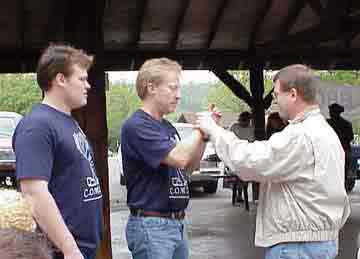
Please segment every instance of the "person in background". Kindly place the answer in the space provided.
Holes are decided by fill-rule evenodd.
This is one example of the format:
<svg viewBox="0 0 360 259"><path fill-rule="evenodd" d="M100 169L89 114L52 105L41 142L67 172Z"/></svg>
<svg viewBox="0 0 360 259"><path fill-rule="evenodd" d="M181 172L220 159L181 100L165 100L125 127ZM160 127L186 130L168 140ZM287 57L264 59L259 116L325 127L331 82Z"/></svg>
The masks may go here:
<svg viewBox="0 0 360 259"><path fill-rule="evenodd" d="M344 119L340 114L344 112L344 108L343 106L336 103L334 103L328 106L330 118L327 120L329 124L334 130L339 138L342 146L345 152L345 176L348 177L351 166L351 142L354 138L354 135L352 125L348 120Z"/></svg>
<svg viewBox="0 0 360 259"><path fill-rule="evenodd" d="M88 81L88 70L93 62L93 57L80 50L67 45L59 44L52 44L42 52L37 68L37 79L39 86L44 93L44 97L41 103L33 107L30 113L21 120L16 129L13 138L13 146L16 156L16 176L20 184L21 191L25 199L30 204L31 210L40 231L44 233L50 240L54 248L54 258L77 259L95 259L96 251L102 237L103 226L102 219L102 195L95 167L93 151L85 135L75 119L71 115L72 111L86 105L88 94L91 87Z"/></svg>
<svg viewBox="0 0 360 259"><path fill-rule="evenodd" d="M321 114L316 98L316 94L319 81L308 67L301 65L290 65L280 70L274 77L275 88L274 93L275 99L280 109L279 113L281 118L290 123L282 131L272 135L269 140L250 143L246 140L240 140L232 133L218 126L210 116L202 114L198 115L198 126L204 133L209 135L221 160L234 171L239 173L239 177L245 180L255 180L260 182L260 192L256 222L255 245L265 247L265 259L286 258L290 259L309 258L333 259L337 257L339 231L343 226L350 214L349 200L344 187L344 169L345 157L343 149L336 134Z"/></svg>
<svg viewBox="0 0 360 259"><path fill-rule="evenodd" d="M254 128L251 124L252 119L252 115L249 111L244 111L239 114L238 121L233 124L230 128L230 131L234 132L235 135L240 139L244 139L250 141L248 142L253 142L255 139L254 132ZM237 202L243 202L244 200L245 198L246 205L246 209L249 210L248 200L246 199L247 195L248 183L243 181L240 179L238 179L238 183L234 183L233 190L233 196L235 193L235 198ZM244 193L244 199L242 197L242 193ZM234 197L233 199L233 205L234 203Z"/></svg>
<svg viewBox="0 0 360 259"><path fill-rule="evenodd" d="M266 130L266 134L268 140L273 134L282 130L289 124L282 119L281 120L280 114L277 112L274 112L270 113L267 119Z"/></svg>
<svg viewBox="0 0 360 259"><path fill-rule="evenodd" d="M189 200L189 190L187 178L184 172L193 172L190 168L194 168L198 165L203 154L207 138L198 128L186 139L180 140L179 135L171 123L163 117L168 114L174 112L180 100L180 82L181 68L178 63L167 58L149 59L141 66L137 76L136 85L137 94L141 100L141 106L124 124L121 130L121 149L124 174L126 178L127 196L127 204L130 210L130 214L126 228L126 238L129 249L134 259L163 258L184 259L189 258L189 248L185 220L185 213Z"/></svg>

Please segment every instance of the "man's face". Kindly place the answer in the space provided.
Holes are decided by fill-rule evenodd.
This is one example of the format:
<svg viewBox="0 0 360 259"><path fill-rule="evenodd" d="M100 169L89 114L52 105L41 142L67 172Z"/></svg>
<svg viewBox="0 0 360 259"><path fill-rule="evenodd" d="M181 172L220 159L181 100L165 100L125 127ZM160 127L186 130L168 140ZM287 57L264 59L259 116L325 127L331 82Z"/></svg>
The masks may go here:
<svg viewBox="0 0 360 259"><path fill-rule="evenodd" d="M174 112L181 98L180 91L179 75L174 72L169 72L163 79L161 83L154 87L154 100L159 112L164 115Z"/></svg>
<svg viewBox="0 0 360 259"><path fill-rule="evenodd" d="M67 104L71 110L75 109L80 108L86 105L87 103L88 92L91 87L87 80L88 80L88 75L87 70L77 65L73 65L73 73L69 76L65 78L65 96Z"/></svg>
<svg viewBox="0 0 360 259"><path fill-rule="evenodd" d="M275 83L274 94L274 100L277 104L279 107L279 114L282 119L286 121L290 119L289 113L289 109L291 105L290 98L290 92L286 92L282 91L280 83L279 79L278 81L277 79Z"/></svg>

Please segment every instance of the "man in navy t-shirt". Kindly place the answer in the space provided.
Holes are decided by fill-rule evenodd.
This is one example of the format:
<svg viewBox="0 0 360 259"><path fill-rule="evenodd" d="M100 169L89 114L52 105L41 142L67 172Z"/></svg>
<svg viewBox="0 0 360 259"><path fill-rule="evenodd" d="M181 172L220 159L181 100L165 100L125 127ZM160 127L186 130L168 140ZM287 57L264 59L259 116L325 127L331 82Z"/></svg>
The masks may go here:
<svg viewBox="0 0 360 259"><path fill-rule="evenodd" d="M87 104L87 93L90 89L87 72L93 62L93 58L82 51L65 45L50 45L44 52L39 61L37 71L37 78L39 86L44 92L44 98L41 104L36 105L19 123L14 133L13 144L16 156L16 175L25 199L30 203L34 217L40 230L50 239L54 247L54 258L77 259L94 259L96 255L96 249L101 239L102 231L102 194L96 173L92 149L77 122L71 115L71 111Z"/></svg>
<svg viewBox="0 0 360 259"><path fill-rule="evenodd" d="M180 88L179 79L181 72L181 67L177 62L164 58L147 60L141 67L137 76L136 87L138 95L142 101L142 105L124 124L121 131L121 148L123 167L128 192L127 197L127 203L131 212L126 229L126 236L129 248L134 259L163 258L186 259L189 255L187 239L184 221L185 212L189 199L189 188L185 171L192 172L191 168L198 165L203 153L205 145L204 137L197 128L188 139L180 141L176 130L168 121L164 119L164 115L174 112L180 99Z"/></svg>

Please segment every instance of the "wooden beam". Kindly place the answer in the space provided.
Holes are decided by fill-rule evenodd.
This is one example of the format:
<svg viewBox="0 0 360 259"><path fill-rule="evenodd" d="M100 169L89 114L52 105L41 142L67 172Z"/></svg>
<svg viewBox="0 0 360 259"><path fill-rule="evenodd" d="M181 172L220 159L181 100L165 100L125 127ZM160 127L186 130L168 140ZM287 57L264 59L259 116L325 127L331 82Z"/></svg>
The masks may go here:
<svg viewBox="0 0 360 259"><path fill-rule="evenodd" d="M181 29L183 25L186 14L187 11L190 5L191 0L182 0L182 4L177 21L174 32L173 37L170 42L170 49L176 49L179 36Z"/></svg>
<svg viewBox="0 0 360 259"><path fill-rule="evenodd" d="M135 19L136 22L134 28L134 33L132 43L130 43L129 47L132 48L138 48L139 41L140 41L143 23L146 12L146 9L148 4L148 0L138 0L139 8L138 6L138 11L137 15Z"/></svg>
<svg viewBox="0 0 360 259"><path fill-rule="evenodd" d="M251 107L255 106L254 105L253 98L245 87L244 85L227 72L225 68L217 67L215 67L210 70L234 93L234 94L245 102Z"/></svg>
<svg viewBox="0 0 360 259"><path fill-rule="evenodd" d="M318 0L306 0L306 1L314 12L319 16L321 16L321 14L323 11L323 7L320 1Z"/></svg>
<svg viewBox="0 0 360 259"><path fill-rule="evenodd" d="M50 5L51 5L49 12L49 19L48 19L45 38L47 43L48 42L57 41L63 39L64 35L59 35L59 32L62 32L61 29L64 25L64 19L67 7L67 1L63 0L65 1L51 1Z"/></svg>
<svg viewBox="0 0 360 259"><path fill-rule="evenodd" d="M255 139L260 140L265 140L265 111L263 98L264 90L264 83L263 66L260 61L253 62L250 67L250 87L251 93L253 97L253 104L252 109L255 119Z"/></svg>
<svg viewBox="0 0 360 259"><path fill-rule="evenodd" d="M337 39L342 39L347 37L347 35L352 34L357 31L360 25L360 15L348 17L336 17L339 15L328 13L328 15L324 15L320 24L308 29L304 30L293 35L288 36L285 38L276 40L270 43L258 45L258 48L262 50L263 53L268 53L279 52L279 50L283 51L287 49L294 49L300 46L310 46L317 45L322 42L325 42ZM338 11L341 13L343 11Z"/></svg>
<svg viewBox="0 0 360 259"><path fill-rule="evenodd" d="M272 4L273 0L266 0L266 2L262 9L259 12L256 18L256 21L253 28L249 39L248 48L251 52L255 51L256 39L256 37L260 29L264 22L266 15L270 9Z"/></svg>
<svg viewBox="0 0 360 259"><path fill-rule="evenodd" d="M26 19L25 14L26 16L25 9L25 0L19 0L18 14L17 18L18 16L18 38L20 42L20 45L21 53L23 53L25 49L25 28L26 24L25 21Z"/></svg>
<svg viewBox="0 0 360 259"><path fill-rule="evenodd" d="M212 24L210 28L210 32L209 37L205 45L205 49L210 49L211 46L217 32L220 25L220 22L224 14L225 9L227 6L229 2L229 0L223 0L223 1L218 9L218 11Z"/></svg>
<svg viewBox="0 0 360 259"><path fill-rule="evenodd" d="M303 8L304 8L305 4L304 0L296 0L295 4L289 8L287 17L286 18L283 22L281 26L280 25L280 30L278 34L277 33L277 38L280 39L285 38L288 34L294 24L295 24L296 20L300 13Z"/></svg>

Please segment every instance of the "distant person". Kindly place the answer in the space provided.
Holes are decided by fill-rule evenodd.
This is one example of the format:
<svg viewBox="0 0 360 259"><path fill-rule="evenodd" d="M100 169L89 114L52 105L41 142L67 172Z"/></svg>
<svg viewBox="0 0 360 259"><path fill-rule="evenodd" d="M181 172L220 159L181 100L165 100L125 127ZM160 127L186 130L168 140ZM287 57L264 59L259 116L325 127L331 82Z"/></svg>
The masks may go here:
<svg viewBox="0 0 360 259"><path fill-rule="evenodd" d="M254 132L254 128L251 124L252 119L252 115L249 111L244 111L239 114L238 121L233 124L230 128L230 131L234 132L235 135L240 139L244 139L250 141L248 142L253 142L255 139ZM246 209L249 210L248 200L247 199L247 195L248 183L243 181L239 178L238 183L234 184L233 188L233 192L235 192L236 201L239 202L243 202L244 200L242 197L242 193L244 192L244 196L245 200L246 204ZM234 204L234 199L233 202Z"/></svg>
<svg viewBox="0 0 360 259"><path fill-rule="evenodd" d="M279 132L285 128L288 123L283 120L278 112L273 112L271 113L270 113L267 119L266 128L266 134L268 140L274 133Z"/></svg>
<svg viewBox="0 0 360 259"><path fill-rule="evenodd" d="M54 258L77 259L95 259L96 251L102 237L103 228L102 205L102 194L96 171L93 150L86 136L77 122L72 116L72 111L85 106L91 86L88 82L88 71L93 63L93 57L80 50L67 45L59 44L51 44L42 54L38 62L37 71L37 79L39 86L44 93L44 97L41 103L34 106L29 114L22 119L16 128L13 139L13 145L16 156L16 176L20 184L21 191L29 204L39 229L50 239L54 248Z"/></svg>
<svg viewBox="0 0 360 259"><path fill-rule="evenodd" d="M254 133L254 128L251 124L252 119L252 115L249 111L244 111L239 114L238 121L233 124L230 128L231 131L234 132L237 137L241 139L245 139L251 142L255 140Z"/></svg>
<svg viewBox="0 0 360 259"><path fill-rule="evenodd" d="M47 241L43 236L38 233L26 231L14 228L8 229L0 229L0 258L3 259L51 259L51 251L48 245Z"/></svg>
<svg viewBox="0 0 360 259"><path fill-rule="evenodd" d="M207 136L202 134L199 129L195 129L191 136L181 141L178 133L172 124L163 117L168 114L174 112L180 100L180 84L181 66L175 61L165 58L149 59L141 66L136 79L136 89L141 102L141 108L134 113L124 124L121 130L121 151L124 174L126 178L127 194L127 203L130 213L126 228L126 238L129 249L134 259L185 259L189 258L189 247L185 220L185 213L189 200L189 190L187 178L185 174L186 169L195 168L199 163L204 151Z"/></svg>
<svg viewBox="0 0 360 259"><path fill-rule="evenodd" d="M351 166L351 142L354 138L353 130L351 122L350 122L342 117L340 114L344 112L344 108L343 106L338 104L339 103L334 103L328 106L330 118L327 120L330 125L334 130L339 138L345 153L345 176L348 177L349 175L350 170Z"/></svg>
<svg viewBox="0 0 360 259"><path fill-rule="evenodd" d="M339 139L321 114L317 101L316 95L319 85L319 80L309 68L303 65L290 65L280 70L273 79L275 85L274 93L279 109L280 118L290 123L283 130L271 136L269 140L250 142L238 139L234 134L218 126L211 117L200 113L198 117L198 124L203 133L209 135L220 159L244 180L255 180L260 182L260 195L257 209L255 245L265 247L265 259L285 258L289 259L310 258L335 259L338 252L338 244L339 232L345 223L350 214L350 207L349 200L344 187L344 167L345 159L344 152Z"/></svg>

